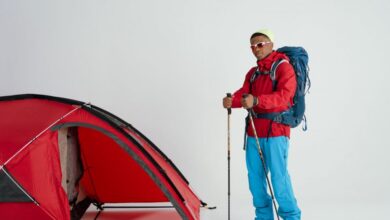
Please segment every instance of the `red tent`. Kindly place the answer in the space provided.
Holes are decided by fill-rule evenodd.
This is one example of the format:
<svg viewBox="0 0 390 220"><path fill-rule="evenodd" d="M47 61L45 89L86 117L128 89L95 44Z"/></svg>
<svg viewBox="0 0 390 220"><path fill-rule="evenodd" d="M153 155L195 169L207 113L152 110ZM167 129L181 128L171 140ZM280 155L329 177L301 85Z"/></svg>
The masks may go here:
<svg viewBox="0 0 390 220"><path fill-rule="evenodd" d="M108 112L90 104L69 99L40 95L27 95L21 95L0 97L0 219L70 219L70 213L82 196L91 200L93 204L99 207L106 203L145 203L170 202L182 219L199 219L199 210L202 202L189 187L189 183L168 157L140 132L128 123Z"/></svg>

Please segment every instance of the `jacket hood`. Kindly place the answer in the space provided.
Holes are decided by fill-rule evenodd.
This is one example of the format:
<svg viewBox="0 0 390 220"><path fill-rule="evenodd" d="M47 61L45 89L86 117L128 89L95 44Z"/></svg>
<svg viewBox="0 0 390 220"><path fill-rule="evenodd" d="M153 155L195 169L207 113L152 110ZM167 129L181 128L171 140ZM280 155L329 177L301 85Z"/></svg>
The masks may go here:
<svg viewBox="0 0 390 220"><path fill-rule="evenodd" d="M261 72L268 71L271 69L272 64L276 61L280 59L284 59L289 61L289 58L284 54L276 51L272 51L266 58L257 61L257 66L258 64L259 69Z"/></svg>

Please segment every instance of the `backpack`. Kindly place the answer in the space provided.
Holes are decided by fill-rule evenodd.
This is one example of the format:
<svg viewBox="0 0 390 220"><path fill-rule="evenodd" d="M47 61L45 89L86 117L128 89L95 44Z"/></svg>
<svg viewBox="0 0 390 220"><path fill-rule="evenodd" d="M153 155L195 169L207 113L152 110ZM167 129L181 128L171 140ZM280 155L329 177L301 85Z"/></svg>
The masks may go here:
<svg viewBox="0 0 390 220"><path fill-rule="evenodd" d="M278 48L277 52L283 53L290 59L290 63L293 67L296 76L297 86L293 100L293 105L287 110L282 112L268 113L260 113L256 114L256 118L263 118L270 119L271 121L280 123L288 125L293 128L298 126L304 120L303 131L307 130L307 126L305 114L305 96L309 89L310 89L311 83L309 78L308 55L305 49L301 47L283 47L279 49ZM281 59L274 62L271 67L269 74L272 81L274 92L276 89L277 82L276 79L276 70L279 65L284 62L288 62L287 60ZM257 69L251 78L250 83L251 85L256 78L259 74Z"/></svg>

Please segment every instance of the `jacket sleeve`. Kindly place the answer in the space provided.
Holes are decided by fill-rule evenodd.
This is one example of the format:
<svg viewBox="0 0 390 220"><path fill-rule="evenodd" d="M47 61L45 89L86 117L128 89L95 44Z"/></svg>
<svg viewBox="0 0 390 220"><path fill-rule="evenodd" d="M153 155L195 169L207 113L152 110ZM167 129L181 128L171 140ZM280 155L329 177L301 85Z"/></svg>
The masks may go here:
<svg viewBox="0 0 390 220"><path fill-rule="evenodd" d="M270 109L292 105L292 101L295 93L296 87L296 79L294 70L291 64L287 63L283 63L278 66L276 73L276 79L277 83L276 87L277 87L275 91L269 94L263 94L258 97L259 102L260 103L256 106L262 109Z"/></svg>
<svg viewBox="0 0 390 220"><path fill-rule="evenodd" d="M241 103L241 99L243 94L249 94L250 80L251 77L255 69L255 67L250 70L249 71L246 75L245 80L242 87L235 92L233 93L232 108L240 108L242 107Z"/></svg>

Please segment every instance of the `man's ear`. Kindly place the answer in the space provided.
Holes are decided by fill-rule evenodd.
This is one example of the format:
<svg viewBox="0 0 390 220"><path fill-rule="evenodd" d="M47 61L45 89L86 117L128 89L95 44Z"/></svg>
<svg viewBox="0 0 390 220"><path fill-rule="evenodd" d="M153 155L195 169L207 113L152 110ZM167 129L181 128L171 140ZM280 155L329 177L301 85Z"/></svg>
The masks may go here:
<svg viewBox="0 0 390 220"><path fill-rule="evenodd" d="M272 50L274 47L274 43L272 41L271 44Z"/></svg>

